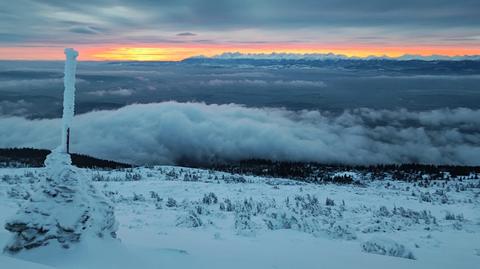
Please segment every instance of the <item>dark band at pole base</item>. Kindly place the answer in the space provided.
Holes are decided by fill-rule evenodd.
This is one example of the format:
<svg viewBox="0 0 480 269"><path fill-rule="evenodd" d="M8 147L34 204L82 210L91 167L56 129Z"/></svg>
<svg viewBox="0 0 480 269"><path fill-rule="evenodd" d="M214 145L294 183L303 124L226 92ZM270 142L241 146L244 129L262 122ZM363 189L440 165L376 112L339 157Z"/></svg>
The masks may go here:
<svg viewBox="0 0 480 269"><path fill-rule="evenodd" d="M69 150L70 134L70 128L67 129L66 145L66 153L68 154L70 153Z"/></svg>

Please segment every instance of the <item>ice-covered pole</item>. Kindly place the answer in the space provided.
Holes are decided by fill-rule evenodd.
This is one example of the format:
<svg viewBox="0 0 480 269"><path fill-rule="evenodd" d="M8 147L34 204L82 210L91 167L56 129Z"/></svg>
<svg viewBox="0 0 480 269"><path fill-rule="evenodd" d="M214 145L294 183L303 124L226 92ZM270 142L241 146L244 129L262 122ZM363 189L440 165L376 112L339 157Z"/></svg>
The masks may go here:
<svg viewBox="0 0 480 269"><path fill-rule="evenodd" d="M65 153L69 153L70 128L72 120L74 115L75 95L75 77L77 61L78 52L71 48L67 48L64 50L66 57L65 67L64 74L64 89L63 112L62 123L63 127L62 130L62 134L61 151Z"/></svg>

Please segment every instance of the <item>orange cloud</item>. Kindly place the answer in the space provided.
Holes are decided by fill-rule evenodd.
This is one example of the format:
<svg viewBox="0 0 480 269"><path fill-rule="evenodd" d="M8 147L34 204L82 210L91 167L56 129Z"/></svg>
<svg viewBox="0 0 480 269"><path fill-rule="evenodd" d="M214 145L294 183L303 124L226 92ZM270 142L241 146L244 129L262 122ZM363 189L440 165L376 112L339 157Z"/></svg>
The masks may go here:
<svg viewBox="0 0 480 269"><path fill-rule="evenodd" d="M178 61L192 56L199 55L211 56L227 52L258 53L269 53L273 52L284 53L328 53L343 54L349 56L364 57L372 55L377 56L385 55L395 57L407 54L416 54L425 56L432 55L444 55L448 56L467 55L480 55L480 48L476 47L452 46L425 46L411 45L376 47L363 45L341 45L330 47L308 44L253 44L249 45L221 44L206 44L202 45L192 44L177 46L170 44L158 44L156 45L148 44L120 45L111 45L85 46L76 47L80 52L79 60L110 61ZM63 50L61 47L0 47L0 59L7 60L60 60L64 59Z"/></svg>

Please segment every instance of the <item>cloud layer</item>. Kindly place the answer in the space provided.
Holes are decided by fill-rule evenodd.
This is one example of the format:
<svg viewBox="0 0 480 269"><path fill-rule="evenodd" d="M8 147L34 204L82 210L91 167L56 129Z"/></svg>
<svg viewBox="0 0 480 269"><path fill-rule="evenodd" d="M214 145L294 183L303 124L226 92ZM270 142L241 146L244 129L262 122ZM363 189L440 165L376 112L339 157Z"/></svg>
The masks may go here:
<svg viewBox="0 0 480 269"><path fill-rule="evenodd" d="M478 47L478 35L480 2L469 0L413 0L395 1L373 0L299 0L295 1L279 0L247 0L243 1L231 0L188 0L166 1L139 0L135 1L119 0L96 0L74 1L46 0L18 0L0 2L0 44L46 45L71 44L115 44L128 42L137 43L212 43L313 42L338 44L371 43L381 46L387 44L402 45L406 39L420 46L428 44L449 44Z"/></svg>
<svg viewBox="0 0 480 269"><path fill-rule="evenodd" d="M356 109L337 114L315 111L305 111L295 112L282 109L249 108L233 104L225 105L209 105L198 103L163 102L151 104L127 106L117 110L91 112L76 116L72 133L74 151L104 158L141 164L162 164L182 162L211 162L221 160L238 160L252 158L261 158L278 160L315 161L326 163L370 164L419 162L426 163L480 165L480 111L465 108L436 110L425 112L412 112L405 110L386 110ZM24 147L52 148L59 143L60 123L58 119L29 120L18 117L0 117L0 147Z"/></svg>

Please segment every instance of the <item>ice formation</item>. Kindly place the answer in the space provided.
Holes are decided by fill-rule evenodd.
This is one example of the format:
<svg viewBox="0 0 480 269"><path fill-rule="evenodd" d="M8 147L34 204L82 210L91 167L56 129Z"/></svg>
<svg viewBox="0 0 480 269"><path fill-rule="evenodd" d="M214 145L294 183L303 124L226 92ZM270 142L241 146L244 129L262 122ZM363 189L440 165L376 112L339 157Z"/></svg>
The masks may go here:
<svg viewBox="0 0 480 269"><path fill-rule="evenodd" d="M74 91L76 60L78 53L72 49L65 49L67 60L65 66L65 84L62 139L60 146L47 156L45 162L46 176L32 197L19 211L16 215L5 224L5 228L15 235L5 248L5 252L16 253L24 249L30 249L46 245L54 242L65 248L70 247L71 243L79 242L85 235L92 235L100 237L116 238L117 223L115 219L113 206L108 202L102 193L96 190L88 176L84 175L82 171L71 165L71 160L68 150L67 138L74 111Z"/></svg>
<svg viewBox="0 0 480 269"><path fill-rule="evenodd" d="M75 84L76 62L76 57L78 56L78 52L70 48L65 49L66 60L64 72L64 85L65 89L64 92L63 109L62 126L63 124L62 133L62 143L61 141L62 152L68 153L69 141L68 142L70 126L74 115Z"/></svg>

